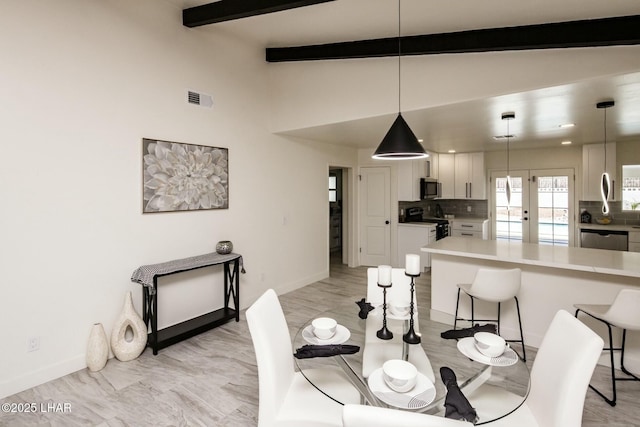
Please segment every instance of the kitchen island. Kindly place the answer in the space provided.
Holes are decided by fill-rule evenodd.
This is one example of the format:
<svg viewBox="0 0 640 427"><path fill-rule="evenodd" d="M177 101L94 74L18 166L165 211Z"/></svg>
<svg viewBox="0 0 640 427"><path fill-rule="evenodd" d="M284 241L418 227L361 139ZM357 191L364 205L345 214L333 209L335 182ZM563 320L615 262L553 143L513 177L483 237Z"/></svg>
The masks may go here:
<svg viewBox="0 0 640 427"><path fill-rule="evenodd" d="M518 296L520 304L525 341L529 345L538 347L547 328L556 312L562 308L574 314L573 303L610 304L619 290L626 287L640 288L640 253L545 245L515 242L448 237L420 249L431 254L431 319L453 325L458 283L471 283L478 268L520 268L522 272L522 287ZM504 303L502 307L501 332L507 339L519 336L515 303ZM640 341L638 334L628 333L627 340L629 366L640 370L640 360L638 352ZM476 318L495 318L497 311L496 304L475 301ZM470 317L470 302L468 296L462 295L460 301L460 313L462 317ZM606 331L599 322L581 319L606 339Z"/></svg>

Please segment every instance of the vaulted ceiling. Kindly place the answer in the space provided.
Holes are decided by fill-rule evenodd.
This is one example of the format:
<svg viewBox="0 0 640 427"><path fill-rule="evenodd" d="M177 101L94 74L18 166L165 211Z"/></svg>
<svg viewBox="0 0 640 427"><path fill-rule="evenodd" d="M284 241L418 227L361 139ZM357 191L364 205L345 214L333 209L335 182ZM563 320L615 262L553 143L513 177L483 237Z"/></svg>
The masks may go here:
<svg viewBox="0 0 640 427"><path fill-rule="evenodd" d="M464 55L470 52L632 45L640 44L640 3L636 0L537 0L533 2L516 2L505 0L402 0L402 19L403 53L415 55L446 53ZM461 151L502 149L493 136L505 134L496 112L516 110L517 118L510 133L516 134L521 148L559 145L562 140L571 140L576 144L601 141L603 131L602 112L595 109L595 102L609 98L616 98L616 107L609 111L609 140L640 139L640 60L629 58L638 64L637 72L603 76L547 87L543 87L410 111L402 112L418 137L428 134L436 151L446 151L451 148ZM396 0L224 0L214 3L206 0L167 0L184 12L185 25L196 26L195 31L224 32L259 44L265 48L265 58L270 61L305 61L397 55L398 4ZM308 127L287 132L294 136L358 147L376 147L395 116L391 114ZM559 128L559 124L576 123L574 128ZM260 10L252 17L251 8Z"/></svg>

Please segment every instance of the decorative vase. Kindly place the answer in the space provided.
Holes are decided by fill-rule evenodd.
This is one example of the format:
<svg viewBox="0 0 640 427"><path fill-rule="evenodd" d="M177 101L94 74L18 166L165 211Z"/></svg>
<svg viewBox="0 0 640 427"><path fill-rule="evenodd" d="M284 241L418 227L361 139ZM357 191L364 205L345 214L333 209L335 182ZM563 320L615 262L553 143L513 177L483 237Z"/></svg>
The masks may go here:
<svg viewBox="0 0 640 427"><path fill-rule="evenodd" d="M123 310L114 325L111 336L111 348L116 358L121 361L129 361L135 359L142 353L146 346L147 342L147 327L143 320L137 313L133 305L131 292L128 292L126 296Z"/></svg>
<svg viewBox="0 0 640 427"><path fill-rule="evenodd" d="M109 354L109 346L106 334L102 324L100 323L95 323L92 327L89 337L86 354L86 362L88 370L95 372L101 370L106 365Z"/></svg>
<svg viewBox="0 0 640 427"><path fill-rule="evenodd" d="M216 252L219 254L227 254L231 253L233 249L233 245L231 241L225 240L221 241L219 241L216 246Z"/></svg>

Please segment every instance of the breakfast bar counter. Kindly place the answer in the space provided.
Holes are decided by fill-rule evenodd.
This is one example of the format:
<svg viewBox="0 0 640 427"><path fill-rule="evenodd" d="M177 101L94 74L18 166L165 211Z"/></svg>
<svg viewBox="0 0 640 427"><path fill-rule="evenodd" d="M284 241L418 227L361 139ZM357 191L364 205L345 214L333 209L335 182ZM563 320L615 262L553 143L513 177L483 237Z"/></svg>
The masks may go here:
<svg viewBox="0 0 640 427"><path fill-rule="evenodd" d="M526 344L538 347L547 328L556 312L561 309L574 313L574 304L610 304L620 289L640 287L640 253L502 241L447 237L420 249L431 254L431 319L452 325L456 306L458 283L472 283L478 268L520 268L522 272L522 286L518 295ZM511 302L502 304L501 320L503 335L510 339L519 335L515 305ZM640 335L629 333L627 337L628 364L640 371ZM497 305L476 300L476 318L496 318ZM460 299L460 312L463 317L470 316L470 299L463 295ZM596 323L581 319L606 339L606 331Z"/></svg>

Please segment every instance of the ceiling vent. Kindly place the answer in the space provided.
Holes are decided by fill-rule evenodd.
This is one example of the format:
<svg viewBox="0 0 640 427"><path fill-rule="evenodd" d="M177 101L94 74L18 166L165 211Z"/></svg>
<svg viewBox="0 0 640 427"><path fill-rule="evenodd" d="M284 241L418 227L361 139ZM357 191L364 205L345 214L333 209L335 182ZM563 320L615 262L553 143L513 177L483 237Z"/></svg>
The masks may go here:
<svg viewBox="0 0 640 427"><path fill-rule="evenodd" d="M188 90L187 93L187 99L188 103L205 107L211 108L213 104L212 96L207 94L199 93L194 91Z"/></svg>

